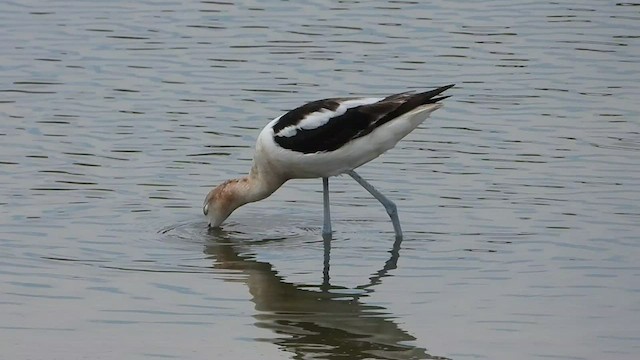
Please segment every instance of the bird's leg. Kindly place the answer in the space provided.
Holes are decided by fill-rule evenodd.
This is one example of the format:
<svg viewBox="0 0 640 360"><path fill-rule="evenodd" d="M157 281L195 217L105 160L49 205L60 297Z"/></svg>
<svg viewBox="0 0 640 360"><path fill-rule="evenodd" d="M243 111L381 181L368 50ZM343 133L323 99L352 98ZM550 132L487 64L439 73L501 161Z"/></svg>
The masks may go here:
<svg viewBox="0 0 640 360"><path fill-rule="evenodd" d="M323 177L323 192L324 214L324 221L322 231L322 235L325 240L331 239L332 233L331 224L330 211L329 192L328 177Z"/></svg>
<svg viewBox="0 0 640 360"><path fill-rule="evenodd" d="M331 236L327 237L324 237L323 241L324 249L323 273L323 279L322 286L319 288L324 292L329 292L331 287L330 282L330 263L331 241Z"/></svg>
<svg viewBox="0 0 640 360"><path fill-rule="evenodd" d="M383 205L391 219L397 240L402 238L402 232L400 224L398 215L397 206L390 200L381 193L373 186L365 180L354 171L352 170L345 172L349 175L365 189L372 195Z"/></svg>

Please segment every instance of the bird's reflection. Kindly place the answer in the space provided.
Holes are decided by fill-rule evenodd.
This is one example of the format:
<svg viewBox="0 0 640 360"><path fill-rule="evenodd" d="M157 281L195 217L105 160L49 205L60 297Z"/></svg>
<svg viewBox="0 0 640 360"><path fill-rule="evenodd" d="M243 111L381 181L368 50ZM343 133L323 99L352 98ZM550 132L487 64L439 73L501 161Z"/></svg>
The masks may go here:
<svg viewBox="0 0 640 360"><path fill-rule="evenodd" d="M322 286L297 285L285 282L277 273L270 263L255 260L253 256L240 253L230 237L222 231L210 232L213 238L205 248L205 253L215 259L214 268L240 271L244 273L243 281L247 284L258 312L255 316L257 327L269 329L278 334L277 338L269 340L283 349L295 354L296 359L322 358L327 359L445 359L427 354L426 349L405 344L416 339L391 320L388 310L380 306L369 305L362 302L360 298L374 291L374 287L397 265L401 239L395 241L389 258L381 269L370 277L368 282L358 287L358 295L347 295L337 292L346 288L331 286L329 271L331 241L325 240L323 279Z"/></svg>

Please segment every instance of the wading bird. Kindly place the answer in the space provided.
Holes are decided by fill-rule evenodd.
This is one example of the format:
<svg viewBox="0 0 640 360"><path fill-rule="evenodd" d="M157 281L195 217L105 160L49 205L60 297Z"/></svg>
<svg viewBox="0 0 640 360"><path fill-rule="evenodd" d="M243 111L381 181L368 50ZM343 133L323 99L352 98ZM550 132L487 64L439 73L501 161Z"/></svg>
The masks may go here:
<svg viewBox="0 0 640 360"><path fill-rule="evenodd" d="M323 178L324 221L322 231L323 238L331 238L331 227L328 180L333 175L348 174L378 200L385 208L391 219L397 239L402 236L396 205L356 173L354 169L374 159L393 147L427 118L429 114L443 106L439 102L449 96L437 96L455 85L448 85L430 91L418 93L408 92L396 94L383 98L333 98L314 101L296 108L273 120L261 131L257 139L252 167L248 176L237 179L227 180L210 191L204 200L203 211L211 227L219 227L235 209L245 204L265 199L290 179L307 178Z"/></svg>

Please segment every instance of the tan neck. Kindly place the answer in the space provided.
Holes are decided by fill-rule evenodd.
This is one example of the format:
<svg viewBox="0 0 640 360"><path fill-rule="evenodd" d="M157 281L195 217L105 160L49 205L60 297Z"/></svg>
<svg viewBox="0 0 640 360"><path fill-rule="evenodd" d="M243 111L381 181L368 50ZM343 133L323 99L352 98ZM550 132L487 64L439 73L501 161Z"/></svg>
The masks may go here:
<svg viewBox="0 0 640 360"><path fill-rule="evenodd" d="M270 172L261 171L254 165L251 170L249 175L237 183L239 187L243 187L243 189L239 189L242 194L242 204L258 201L264 199L269 196L279 188L286 180Z"/></svg>

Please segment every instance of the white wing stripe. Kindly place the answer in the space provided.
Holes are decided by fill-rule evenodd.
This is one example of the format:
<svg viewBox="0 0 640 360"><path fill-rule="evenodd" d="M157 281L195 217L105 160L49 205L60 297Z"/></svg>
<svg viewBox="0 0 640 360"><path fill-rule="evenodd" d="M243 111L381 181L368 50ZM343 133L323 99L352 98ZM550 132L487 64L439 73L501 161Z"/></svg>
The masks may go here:
<svg viewBox="0 0 640 360"><path fill-rule="evenodd" d="M290 137L294 136L298 130L310 130L318 128L326 124L330 119L344 114L349 109L358 106L372 104L383 99L384 98L362 98L358 99L353 99L342 102L336 110L332 111L324 108L318 111L308 114L299 122L297 124L288 126L279 131L275 136Z"/></svg>

